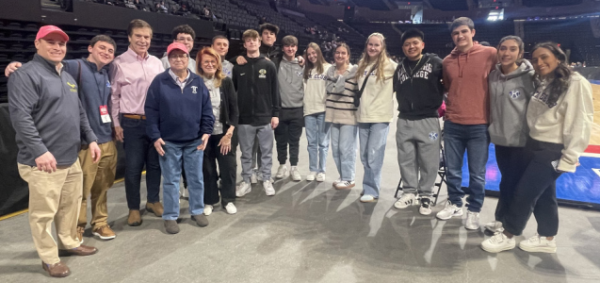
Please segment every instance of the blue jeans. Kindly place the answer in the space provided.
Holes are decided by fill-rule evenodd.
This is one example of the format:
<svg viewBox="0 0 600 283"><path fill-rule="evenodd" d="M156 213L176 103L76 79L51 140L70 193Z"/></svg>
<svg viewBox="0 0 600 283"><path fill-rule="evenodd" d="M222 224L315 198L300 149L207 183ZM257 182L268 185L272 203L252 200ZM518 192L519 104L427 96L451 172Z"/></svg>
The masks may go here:
<svg viewBox="0 0 600 283"><path fill-rule="evenodd" d="M123 144L126 156L125 167L125 183L127 204L130 210L140 210L140 190L141 176L145 164L146 172L147 202L152 203L161 201L159 196L160 190L161 170L159 162L158 154L146 132L146 120L131 119L123 117L120 122L124 132L124 142Z"/></svg>
<svg viewBox="0 0 600 283"><path fill-rule="evenodd" d="M204 183L202 167L204 152L196 148L202 143L201 139L197 139L193 141L184 143L178 143L166 141L164 147L165 155L159 157L161 167L163 174L163 192L164 212L162 216L163 220L177 220L180 211L179 198L180 181L182 164L184 168L188 186L189 198L189 208L191 216L202 214L204 210Z"/></svg>
<svg viewBox="0 0 600 283"><path fill-rule="evenodd" d="M465 196L465 192L462 188L462 168L465 151L467 152L467 156L469 172L469 195L467 199L467 206L469 211L478 213L481 209L485 195L485 183L486 165L488 158L488 149L490 141L488 131L488 125L462 125L446 120L444 127L444 142L446 159L446 163L448 170L447 180L448 196L449 201L461 208L463 204L462 198Z"/></svg>
<svg viewBox="0 0 600 283"><path fill-rule="evenodd" d="M359 123L359 129L360 147L361 159L364 168L363 189L364 195L372 195L375 199L379 197L381 178L381 170L383 166L384 157L387 140L387 136L389 132L389 123Z"/></svg>
<svg viewBox="0 0 600 283"><path fill-rule="evenodd" d="M325 123L325 113L320 113L318 114L308 115L304 117L305 121L306 135L308 143L309 163L309 168L310 172L326 172L326 164L329 145L331 123Z"/></svg>
<svg viewBox="0 0 600 283"><path fill-rule="evenodd" d="M333 158L340 176L340 180L345 181L354 181L355 177L356 150L357 144L358 127L354 125L335 124L327 123L331 125L331 145Z"/></svg>

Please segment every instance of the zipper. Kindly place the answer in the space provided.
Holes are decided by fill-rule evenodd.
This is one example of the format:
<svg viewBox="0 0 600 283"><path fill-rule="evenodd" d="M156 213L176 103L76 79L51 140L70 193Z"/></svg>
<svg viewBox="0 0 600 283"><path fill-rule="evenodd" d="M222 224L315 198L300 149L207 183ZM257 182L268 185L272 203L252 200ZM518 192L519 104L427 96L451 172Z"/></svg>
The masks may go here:
<svg viewBox="0 0 600 283"><path fill-rule="evenodd" d="M251 93L251 97L254 103L254 107L252 107L252 117L256 116L255 115L255 110L257 102L256 103L257 99L255 97L254 87L252 87L256 84L255 81L255 71L254 64L251 64L251 70L250 74L251 78L252 86L250 86Z"/></svg>

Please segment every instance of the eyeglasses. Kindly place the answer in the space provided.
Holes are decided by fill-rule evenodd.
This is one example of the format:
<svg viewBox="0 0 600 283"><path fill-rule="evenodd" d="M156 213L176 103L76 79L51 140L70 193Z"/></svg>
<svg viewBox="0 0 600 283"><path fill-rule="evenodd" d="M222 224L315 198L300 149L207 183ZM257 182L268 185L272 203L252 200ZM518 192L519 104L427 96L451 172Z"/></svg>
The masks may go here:
<svg viewBox="0 0 600 283"><path fill-rule="evenodd" d="M212 65L215 66L217 65L217 62L213 61L203 61L202 64L206 66Z"/></svg>
<svg viewBox="0 0 600 283"><path fill-rule="evenodd" d="M182 54L178 55L174 54L172 54L168 56L171 59L183 59L188 58L188 55L186 54Z"/></svg>

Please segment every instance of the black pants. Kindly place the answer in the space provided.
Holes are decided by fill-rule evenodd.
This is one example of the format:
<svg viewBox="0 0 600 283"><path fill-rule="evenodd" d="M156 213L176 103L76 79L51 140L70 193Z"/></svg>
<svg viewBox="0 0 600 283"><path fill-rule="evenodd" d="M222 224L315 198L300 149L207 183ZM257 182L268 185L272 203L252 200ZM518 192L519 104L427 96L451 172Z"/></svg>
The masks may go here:
<svg viewBox="0 0 600 283"><path fill-rule="evenodd" d="M513 196L516 188L527 166L525 159L524 161L525 151L525 147L508 147L495 145L495 149L496 159L499 170L502 176L499 187L500 195L495 213L495 219L500 222L507 211Z"/></svg>
<svg viewBox="0 0 600 283"><path fill-rule="evenodd" d="M502 220L504 228L506 231L514 235L521 235L532 213L533 213L538 224L538 235L546 237L551 237L557 234L559 221L558 216L558 206L556 196L556 181L560 174L555 169L551 162L561 159L561 151L564 147L560 144L547 143L529 139L526 146L524 156L527 166L521 178L514 191L514 195Z"/></svg>
<svg viewBox="0 0 600 283"><path fill-rule="evenodd" d="M160 194L161 170L159 160L159 156L152 142L146 133L146 120L122 117L121 121L121 125L124 131L124 148L126 156L125 179L126 197L129 210L139 210L141 201L140 192L141 176L145 165L146 170L146 178L147 202L151 203L160 202Z"/></svg>
<svg viewBox="0 0 600 283"><path fill-rule="evenodd" d="M228 154L224 155L220 152L220 146L218 146L223 134L219 135L211 135L204 152L203 168L204 182L205 187L204 194L204 203L207 204L213 205L219 202L220 197L222 198L221 206L225 207L229 203L235 201L235 193L237 166L236 161L236 142L232 141L232 147ZM220 196L217 181L220 177L221 180ZM218 172L217 169L217 161L218 163Z"/></svg>
<svg viewBox="0 0 600 283"><path fill-rule="evenodd" d="M303 107L297 108L282 108L280 111L279 125L274 131L278 156L278 160L281 165L286 164L289 144L289 148L290 162L291 166L297 166L298 163L299 147L300 138L302 134L302 129L304 124Z"/></svg>

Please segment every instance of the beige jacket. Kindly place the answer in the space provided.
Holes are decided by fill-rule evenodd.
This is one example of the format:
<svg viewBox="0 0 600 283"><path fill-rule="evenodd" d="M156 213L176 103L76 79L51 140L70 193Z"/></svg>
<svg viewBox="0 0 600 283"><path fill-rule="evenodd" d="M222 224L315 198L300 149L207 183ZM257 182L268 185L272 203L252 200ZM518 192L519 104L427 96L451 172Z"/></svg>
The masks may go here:
<svg viewBox="0 0 600 283"><path fill-rule="evenodd" d="M359 88L362 87L364 80L368 78L366 85L361 97L360 105L357 112L357 121L360 123L388 123L392 121L394 117L394 105L393 76L398 64L391 60L390 59L384 67L384 80L380 81L377 81L376 71L370 71L373 67L374 63L367 66L365 73L358 78L357 84ZM370 72L370 74L367 78L366 74Z"/></svg>
<svg viewBox="0 0 600 283"><path fill-rule="evenodd" d="M593 106L592 91L590 83L582 76L578 73L574 72L571 77L569 87L566 93L559 98L555 105L548 105L547 101L546 84L542 83L535 92L528 106L527 113L527 122L530 129L530 137L536 140L550 143L563 144L564 148L557 169L566 172L575 172L579 157L588 146L593 118Z"/></svg>

